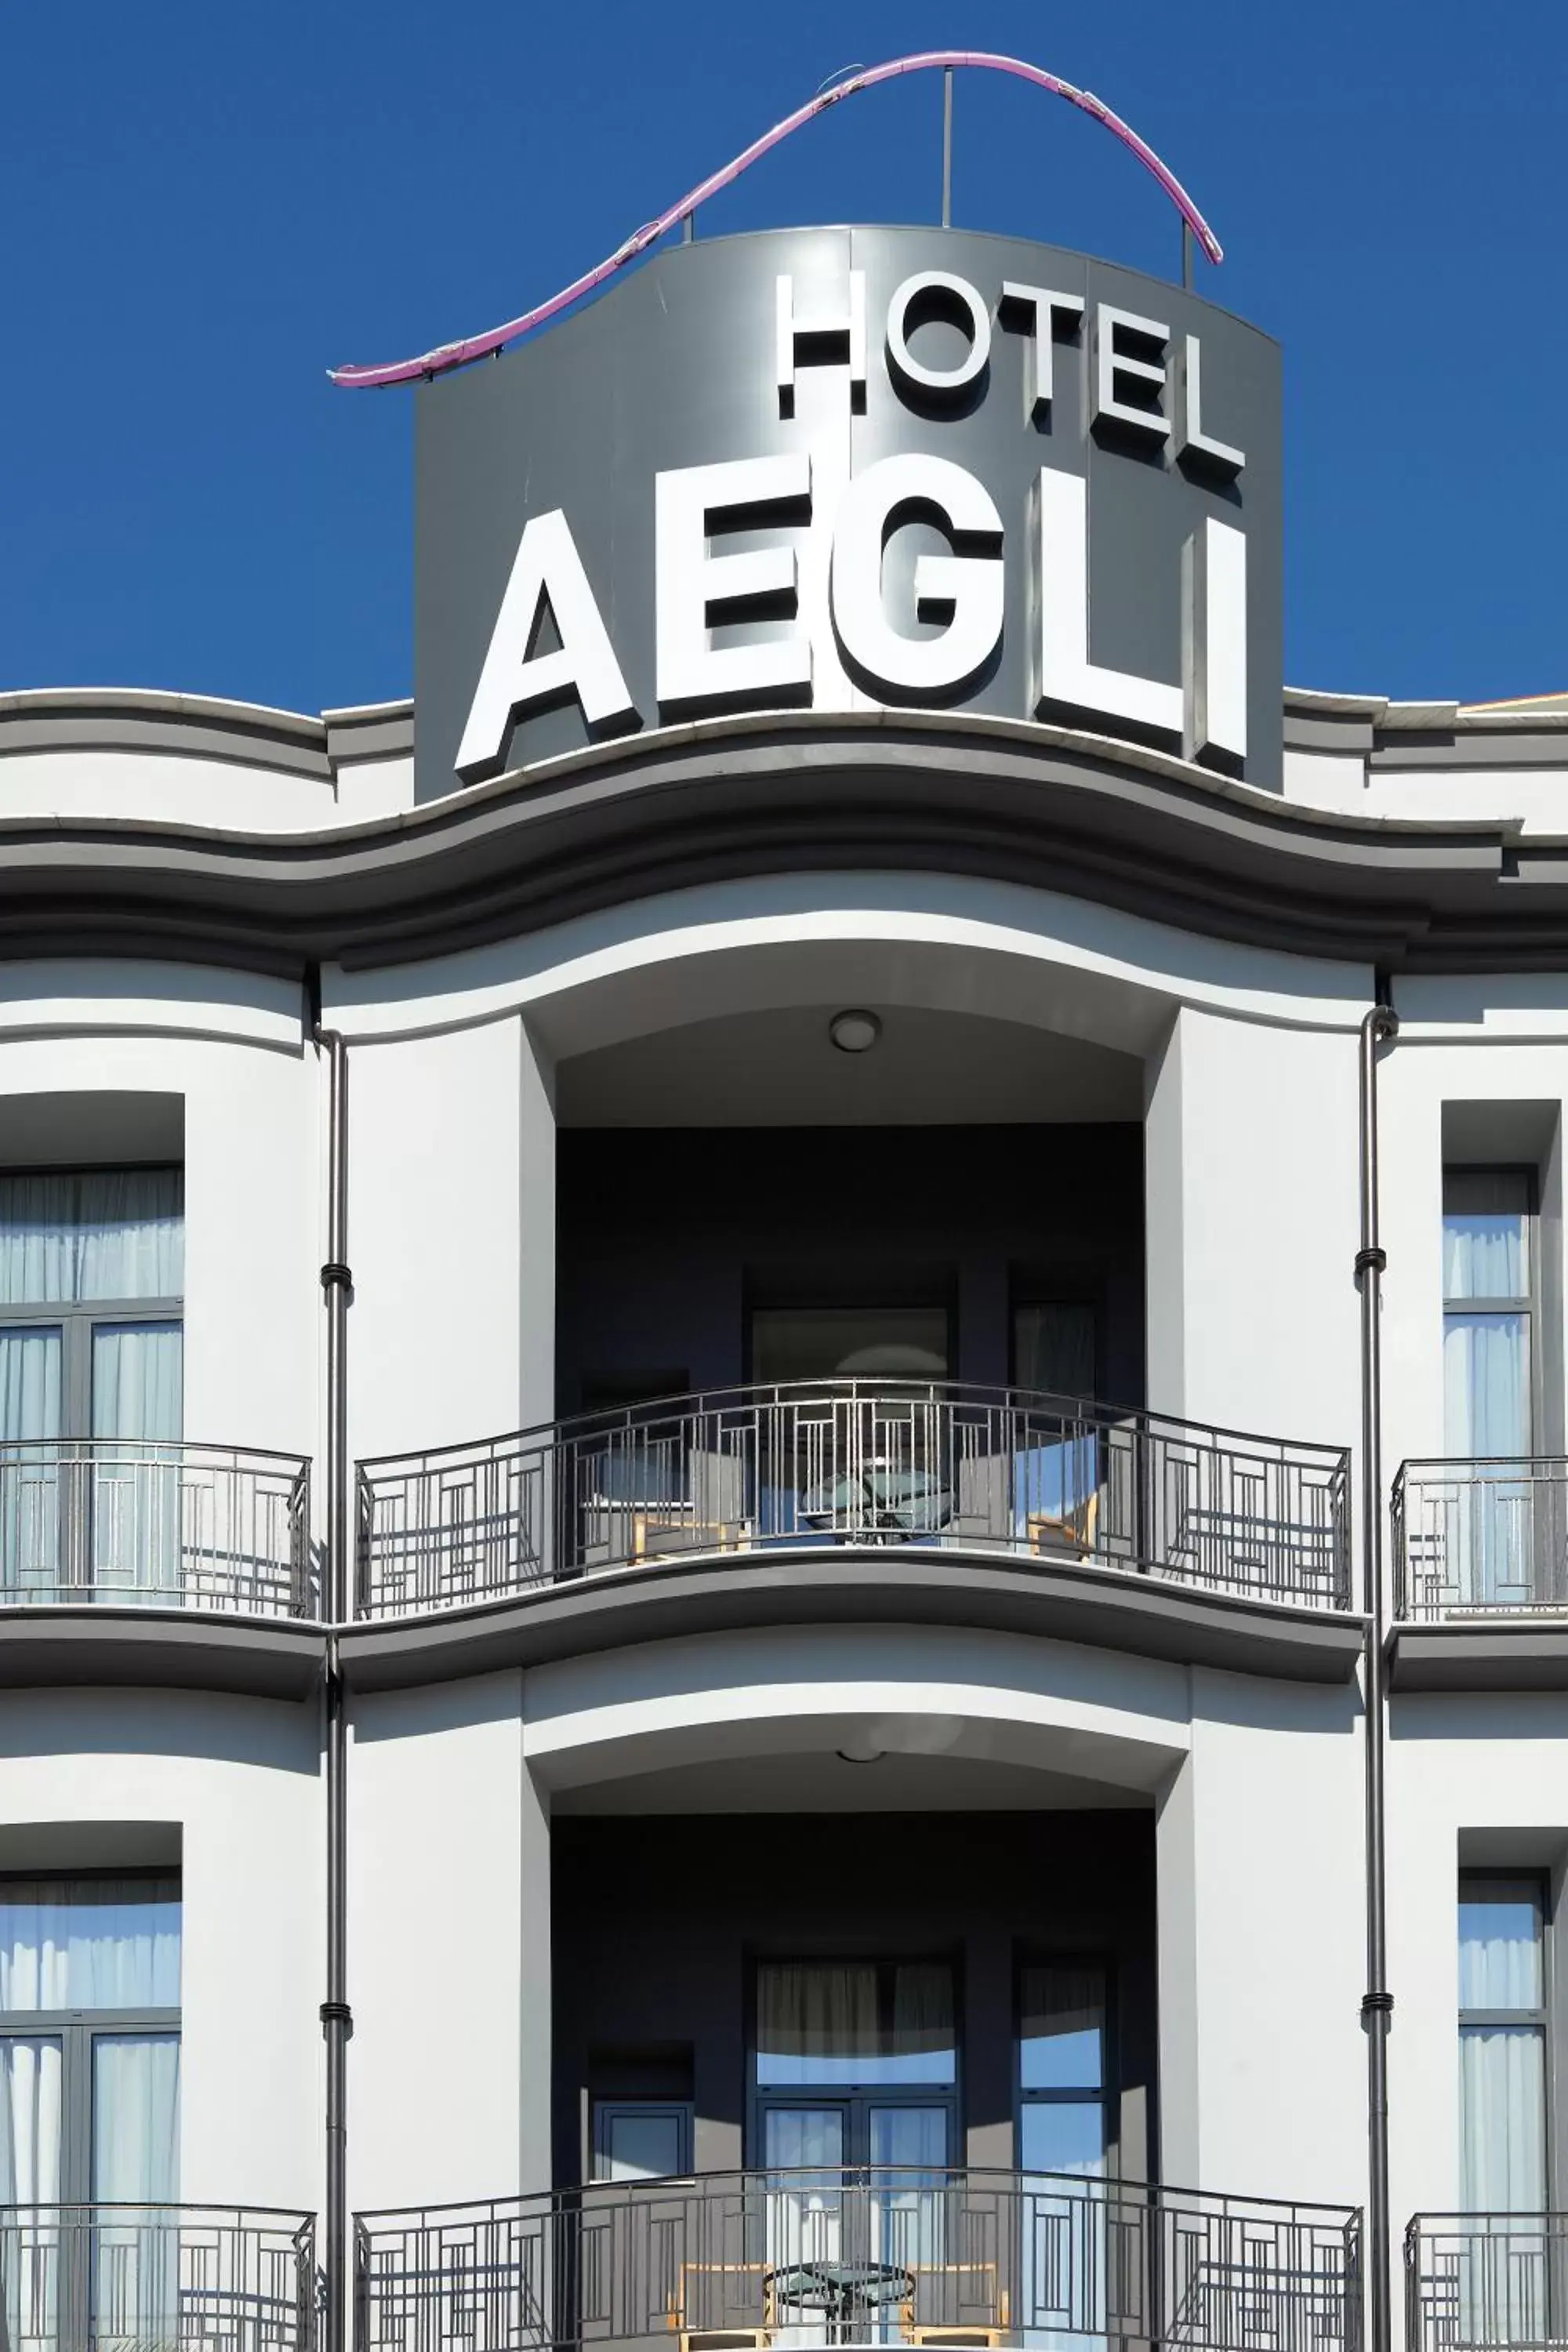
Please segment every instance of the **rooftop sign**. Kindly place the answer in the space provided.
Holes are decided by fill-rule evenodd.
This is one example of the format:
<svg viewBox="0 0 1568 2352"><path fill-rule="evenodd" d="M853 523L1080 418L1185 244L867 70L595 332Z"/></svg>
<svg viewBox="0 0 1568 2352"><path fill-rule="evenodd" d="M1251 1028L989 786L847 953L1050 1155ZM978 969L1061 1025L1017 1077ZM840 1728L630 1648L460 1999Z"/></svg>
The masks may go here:
<svg viewBox="0 0 1568 2352"><path fill-rule="evenodd" d="M416 436L416 760L423 799L605 736L739 709L918 705L1061 721L1163 747L1268 786L1280 781L1279 355L1257 331L1176 288L1056 248L951 231L872 228L774 233L667 248L591 307L498 362L419 389Z"/></svg>

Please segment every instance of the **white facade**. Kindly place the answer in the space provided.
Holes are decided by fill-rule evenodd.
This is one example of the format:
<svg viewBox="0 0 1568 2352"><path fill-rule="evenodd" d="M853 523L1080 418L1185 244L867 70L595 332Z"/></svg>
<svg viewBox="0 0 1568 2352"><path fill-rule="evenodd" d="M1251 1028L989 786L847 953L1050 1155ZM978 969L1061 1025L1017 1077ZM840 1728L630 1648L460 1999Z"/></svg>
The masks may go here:
<svg viewBox="0 0 1568 2352"><path fill-rule="evenodd" d="M1115 2074L1097 2165L1182 2191L1360 2210L1369 2200L1365 1991L1369 1623L1389 1628L1386 1753L1391 2214L1452 2213L1463 2205L1459 1875L1503 1870L1552 1914L1568 1854L1568 1506L1560 1465L1515 1474L1531 1488L1535 1585L1503 1602L1468 1567L1418 1611L1395 1566L1390 1496L1401 1463L1453 1456L1445 1394L1445 1170L1505 1169L1526 1180L1531 1266L1529 1455L1564 1448L1561 1135L1568 1098L1568 915L1507 894L1511 859L1552 839L1568 785L1568 711L1404 707L1351 697L1288 697L1281 798L1175 758L1031 722L910 715L921 751L1000 763L1043 805L1063 775L1143 795L1201 875L1224 824L1257 861L1250 878L1165 899L1107 833L1099 864L1046 877L997 854L868 845L817 862L742 849L646 866L645 836L605 820L597 893L561 886L527 827L661 759L748 771L761 805L820 740L850 773L894 759L875 723L798 714L773 736L740 719L595 747L417 807L406 708L320 719L150 695L0 700L0 865L16 884L18 942L0 967L0 1185L26 1173L177 1165L184 1175L183 1391L178 1428L142 1435L137 1530L103 1535L106 1483L66 1485L127 1432L22 1426L0 1444L0 1874L8 1883L177 1874L182 1915L176 2174L181 2202L321 2210L328 2198L321 2007L340 1891L347 1943L347 2202L354 2212L571 2191L595 2177L599 2111L641 2098L691 2115L687 2166L758 2168L765 2085L739 1959L696 2032L673 2038L647 2024L683 1969L714 1969L708 1884L741 1871L733 1948L795 1958L772 1843L854 1837L897 1862L847 1900L845 1949L882 1963L957 1950L986 1903L1016 1970L1083 1960L1092 1913L1037 1864L1102 1838L1106 1885L1142 1854L1113 1992ZM924 1376L942 1439L893 1465L932 1519L847 1518L826 1473L764 1502L759 1418L617 1494L574 1416L626 1410L675 1377L691 1428L719 1427L700 1392L757 1392L761 1316L783 1311L946 1314L949 1358ZM1069 1496L1066 1434L986 1438L965 1505L958 1388L1018 1395L1021 1309L1066 1302L1096 1320L1096 1381L1072 1442L1096 1465ZM1362 1507L1363 1023L1392 1003L1398 1034L1380 1048L1380 1598ZM335 1150L345 1151L348 1608L327 1626L334 1497L322 1269ZM1034 2170L1019 2120L1033 2085L984 2066L951 2019L957 2086L942 2167ZM651 1927L634 1900L607 1929L591 1887L595 1853L683 1857ZM264 1594L244 1481L311 1474L296 1550L268 1553ZM344 1879L328 1872L327 1684L347 1717ZM833 1052L828 1024L844 1008L875 1013L880 1035L863 1064ZM70 1577L39 1570L39 1531L67 1549L72 1509L99 1515ZM921 1866L952 1833L1005 1860L965 1876ZM921 1225L899 1166L956 1171ZM332 1137L323 1036L340 1037L346 1120ZM201 1468L202 1447L282 1458L285 1470ZM979 1474L1007 1464L1008 1500L977 1527ZM1046 2340L1016 2315L948 2341ZM462 825L494 826L460 871L442 864ZM1038 1172L1009 1227L1004 1161ZM0 1306L40 1329L64 1293ZM1265 1503L1236 1464L1285 1463ZM776 1197L756 1181L771 1151L795 1172ZM1088 2345L1116 2332L1102 2310L1065 2331Z"/></svg>

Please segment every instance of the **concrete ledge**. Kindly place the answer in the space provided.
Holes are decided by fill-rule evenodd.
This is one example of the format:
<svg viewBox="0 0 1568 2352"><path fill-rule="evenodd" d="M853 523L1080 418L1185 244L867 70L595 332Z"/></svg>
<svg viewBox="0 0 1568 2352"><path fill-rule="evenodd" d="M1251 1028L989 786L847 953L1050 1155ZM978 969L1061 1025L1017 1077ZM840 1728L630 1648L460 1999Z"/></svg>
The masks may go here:
<svg viewBox="0 0 1568 2352"><path fill-rule="evenodd" d="M1150 1578L1069 1563L1027 1562L971 1550L844 1547L692 1558L652 1567L610 1570L472 1609L345 1627L339 1643L343 1675L353 1687L373 1691L541 1664L632 1644L723 1631L813 1623L930 1623L979 1627L1294 1681L1344 1684L1353 1676L1364 1641L1362 1618L1222 1598Z"/></svg>
<svg viewBox="0 0 1568 2352"><path fill-rule="evenodd" d="M1396 1692L1475 1692L1568 1690L1568 1620L1560 1622L1521 1621L1497 1625L1461 1624L1395 1625L1387 1639L1390 1686Z"/></svg>
<svg viewBox="0 0 1568 2352"><path fill-rule="evenodd" d="M0 1607L0 1687L103 1686L179 1687L300 1701L319 1685L325 1655L325 1632L317 1624L148 1609L88 1605L78 1607Z"/></svg>

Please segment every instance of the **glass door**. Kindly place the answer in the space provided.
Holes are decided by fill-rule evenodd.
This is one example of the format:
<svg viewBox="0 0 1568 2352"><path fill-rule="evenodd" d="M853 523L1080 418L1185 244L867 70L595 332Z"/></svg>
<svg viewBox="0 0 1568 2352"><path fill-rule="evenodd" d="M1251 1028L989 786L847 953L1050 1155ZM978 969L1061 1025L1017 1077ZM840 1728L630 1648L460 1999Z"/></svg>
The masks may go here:
<svg viewBox="0 0 1568 2352"><path fill-rule="evenodd" d="M896 2342L916 2325L932 2325L931 2308L942 2304L947 2206L956 2140L956 2049L952 1972L943 1963L764 1962L757 1971L757 2130L763 2169L770 2293L780 2341L790 2345Z"/></svg>

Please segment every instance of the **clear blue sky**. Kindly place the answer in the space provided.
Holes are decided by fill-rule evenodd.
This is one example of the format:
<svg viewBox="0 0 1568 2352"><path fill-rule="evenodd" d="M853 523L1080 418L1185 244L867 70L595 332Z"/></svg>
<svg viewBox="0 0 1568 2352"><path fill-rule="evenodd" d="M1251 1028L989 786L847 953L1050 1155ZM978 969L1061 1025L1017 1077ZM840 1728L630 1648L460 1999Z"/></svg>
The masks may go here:
<svg viewBox="0 0 1568 2352"><path fill-rule="evenodd" d="M411 404L406 394L334 392L322 371L336 361L393 358L486 326L550 293L846 65L945 43L1011 50L1097 91L1162 152L1218 230L1228 257L1199 287L1281 338L1287 363L1287 677L1304 686L1474 699L1568 687L1568 226L1564 173L1568 8L1563 0L1087 0L1056 11L1003 0L801 0L772 9L703 0L664 9L592 0L560 7L461 0L37 0L9 9L0 59L0 687L111 683L170 687L309 709L399 696L411 687ZM1091 122L1025 87L967 75L956 89L954 222L1034 235L1170 274L1179 256L1176 220L1145 173ZM859 98L811 128L703 216L706 232L822 219L934 219L939 197L939 78Z"/></svg>

